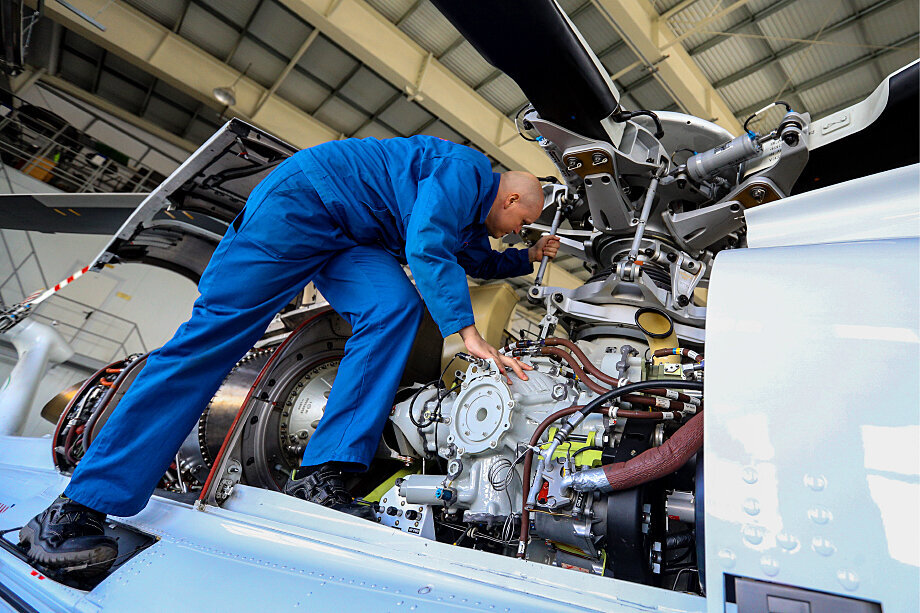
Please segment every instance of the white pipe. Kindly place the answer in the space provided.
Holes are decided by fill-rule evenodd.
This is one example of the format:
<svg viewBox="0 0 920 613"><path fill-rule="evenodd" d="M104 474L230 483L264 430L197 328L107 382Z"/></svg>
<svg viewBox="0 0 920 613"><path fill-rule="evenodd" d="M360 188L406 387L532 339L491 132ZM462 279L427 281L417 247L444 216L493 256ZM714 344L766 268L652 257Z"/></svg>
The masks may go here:
<svg viewBox="0 0 920 613"><path fill-rule="evenodd" d="M1 335L13 344L17 351L19 360L7 379L0 388L0 436L19 434L27 419L40 382L50 364L60 363L70 358L74 351L54 328L30 319Z"/></svg>

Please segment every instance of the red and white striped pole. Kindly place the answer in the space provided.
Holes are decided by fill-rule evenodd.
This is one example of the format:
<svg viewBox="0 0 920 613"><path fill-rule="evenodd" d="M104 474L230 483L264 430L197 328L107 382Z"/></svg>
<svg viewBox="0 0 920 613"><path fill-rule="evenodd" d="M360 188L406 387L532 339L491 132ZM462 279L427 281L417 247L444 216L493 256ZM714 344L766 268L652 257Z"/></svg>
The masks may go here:
<svg viewBox="0 0 920 613"><path fill-rule="evenodd" d="M89 271L92 265L89 265L71 275L53 287L46 290L39 290L28 296L24 300L8 309L0 311L0 333L8 330L14 326L20 321L27 316L28 312L35 306L41 303Z"/></svg>

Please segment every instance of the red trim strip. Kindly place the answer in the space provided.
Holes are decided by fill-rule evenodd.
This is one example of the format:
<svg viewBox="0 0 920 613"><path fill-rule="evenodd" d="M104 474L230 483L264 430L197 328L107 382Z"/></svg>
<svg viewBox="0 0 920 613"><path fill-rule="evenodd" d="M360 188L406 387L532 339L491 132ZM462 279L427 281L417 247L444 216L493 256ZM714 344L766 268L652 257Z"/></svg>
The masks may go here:
<svg viewBox="0 0 920 613"><path fill-rule="evenodd" d="M282 354L282 349L294 338L301 329L320 317L334 312L330 307L318 313L301 324L276 348L267 362L254 381L231 426L212 465L212 468L203 486L197 501L204 504L219 466L227 449L229 442L252 396L253 391L261 381L263 376L278 356Z"/></svg>

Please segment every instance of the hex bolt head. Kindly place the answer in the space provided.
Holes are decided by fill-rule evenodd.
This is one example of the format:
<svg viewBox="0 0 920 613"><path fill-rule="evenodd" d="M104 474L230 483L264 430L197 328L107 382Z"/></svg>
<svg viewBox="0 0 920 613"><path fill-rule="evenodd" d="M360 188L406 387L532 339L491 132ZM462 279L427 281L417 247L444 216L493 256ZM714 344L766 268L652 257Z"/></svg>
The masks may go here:
<svg viewBox="0 0 920 613"><path fill-rule="evenodd" d="M766 196L766 191L763 187L757 186L751 189L749 193L752 198L758 203L762 203Z"/></svg>

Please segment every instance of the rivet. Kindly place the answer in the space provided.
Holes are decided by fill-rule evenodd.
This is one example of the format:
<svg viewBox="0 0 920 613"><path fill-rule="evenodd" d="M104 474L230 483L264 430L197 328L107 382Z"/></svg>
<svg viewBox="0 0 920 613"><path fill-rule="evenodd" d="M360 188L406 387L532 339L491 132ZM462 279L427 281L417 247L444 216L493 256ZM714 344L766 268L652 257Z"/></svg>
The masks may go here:
<svg viewBox="0 0 920 613"><path fill-rule="evenodd" d="M759 545L763 540L765 531L763 527L750 524L743 527L742 532L744 540L753 545Z"/></svg>
<svg viewBox="0 0 920 613"><path fill-rule="evenodd" d="M821 491L825 489L827 485L827 479L822 475L805 475L804 482L806 486L814 491Z"/></svg>
<svg viewBox="0 0 920 613"><path fill-rule="evenodd" d="M736 562L736 554L732 550L725 548L719 550L717 556L723 568L730 569L734 567Z"/></svg>
<svg viewBox="0 0 920 613"><path fill-rule="evenodd" d="M830 510L822 506L816 506L808 510L807 515L814 523L821 525L829 523L832 518L832 514Z"/></svg>
<svg viewBox="0 0 920 613"><path fill-rule="evenodd" d="M763 556L760 561L761 568L765 574L771 577L776 576L779 572L779 562L775 558L768 556Z"/></svg>
<svg viewBox="0 0 920 613"><path fill-rule="evenodd" d="M745 500L743 506L743 510L749 515L754 516L760 513L760 505L758 500L754 498L749 498Z"/></svg>
<svg viewBox="0 0 920 613"><path fill-rule="evenodd" d="M742 473L742 478L745 482L749 484L755 484L758 480L758 474L756 470L752 467L746 467Z"/></svg>
<svg viewBox="0 0 920 613"><path fill-rule="evenodd" d="M827 557L833 555L836 551L836 547L827 539L823 537L816 537L812 539L812 549L820 555Z"/></svg>
<svg viewBox="0 0 920 613"><path fill-rule="evenodd" d="M841 569L836 575L839 582L845 589L852 591L857 589L859 585L859 577L855 572L845 569Z"/></svg>
<svg viewBox="0 0 920 613"><path fill-rule="evenodd" d="M782 532L778 534L776 538L777 541L782 548L790 552L797 550L800 544L797 538L787 533Z"/></svg>

